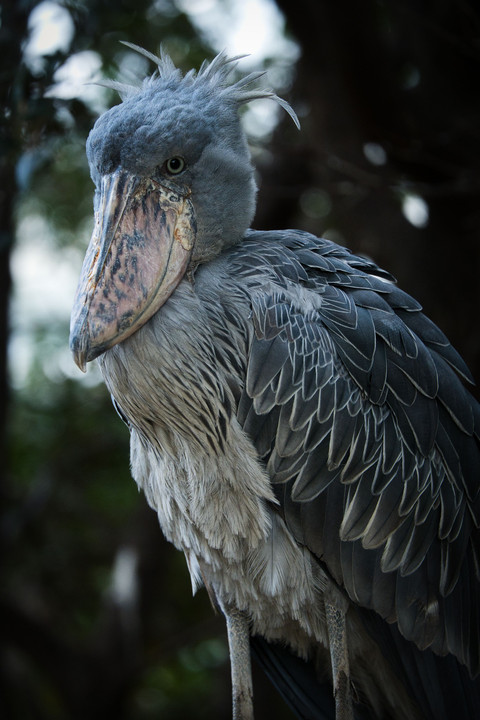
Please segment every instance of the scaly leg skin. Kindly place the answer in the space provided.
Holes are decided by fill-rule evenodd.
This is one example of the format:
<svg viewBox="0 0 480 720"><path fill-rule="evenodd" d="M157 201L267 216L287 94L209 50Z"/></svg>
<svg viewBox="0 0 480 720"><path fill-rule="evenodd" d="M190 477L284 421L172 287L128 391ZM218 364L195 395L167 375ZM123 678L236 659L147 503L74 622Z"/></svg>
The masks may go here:
<svg viewBox="0 0 480 720"><path fill-rule="evenodd" d="M354 720L348 656L348 652L346 632L345 611L326 600L325 604L326 618L328 631L332 669L336 714L336 720Z"/></svg>
<svg viewBox="0 0 480 720"><path fill-rule="evenodd" d="M251 669L249 626L248 621L244 613L232 608L222 608L226 619L230 654L232 685L233 715L233 720L254 720L253 707L253 689Z"/></svg>

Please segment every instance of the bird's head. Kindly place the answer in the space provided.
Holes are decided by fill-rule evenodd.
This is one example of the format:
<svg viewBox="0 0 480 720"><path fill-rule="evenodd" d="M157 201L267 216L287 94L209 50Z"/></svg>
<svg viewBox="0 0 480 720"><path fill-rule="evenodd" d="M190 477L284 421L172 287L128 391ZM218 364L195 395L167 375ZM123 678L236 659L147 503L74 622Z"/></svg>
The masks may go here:
<svg viewBox="0 0 480 720"><path fill-rule="evenodd" d="M227 80L237 58L228 59L223 52L196 73L192 71L183 76L167 56L156 57L138 47L127 44L158 64L157 72L137 87L116 82L108 83L120 92L123 102L106 112L97 121L87 141L87 155L95 188L95 227L85 258L72 313L70 344L76 362L83 371L88 362L133 333L152 317L172 293L186 272L215 257L225 248L240 242L254 215L256 189L249 151L238 113L240 105L259 98L272 98L287 110L298 125L296 116L287 104L269 90L251 88L263 73L252 73L232 85Z"/></svg>

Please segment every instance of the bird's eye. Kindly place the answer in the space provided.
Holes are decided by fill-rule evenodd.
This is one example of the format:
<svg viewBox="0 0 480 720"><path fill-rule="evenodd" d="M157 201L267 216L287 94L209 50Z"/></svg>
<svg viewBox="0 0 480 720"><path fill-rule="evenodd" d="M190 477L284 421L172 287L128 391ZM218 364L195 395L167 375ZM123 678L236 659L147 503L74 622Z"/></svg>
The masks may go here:
<svg viewBox="0 0 480 720"><path fill-rule="evenodd" d="M166 161L166 169L168 173L172 175L176 175L180 173L185 169L186 165L185 161L182 157L178 156L174 156Z"/></svg>

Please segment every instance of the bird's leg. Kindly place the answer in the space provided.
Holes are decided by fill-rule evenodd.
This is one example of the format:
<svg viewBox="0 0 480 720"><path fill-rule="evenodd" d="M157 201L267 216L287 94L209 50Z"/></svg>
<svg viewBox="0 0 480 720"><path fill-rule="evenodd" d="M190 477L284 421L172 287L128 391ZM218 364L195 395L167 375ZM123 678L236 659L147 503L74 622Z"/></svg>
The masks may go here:
<svg viewBox="0 0 480 720"><path fill-rule="evenodd" d="M350 679L347 640L345 616L345 609L325 599L325 607L331 659L336 713L336 720L353 720L353 706Z"/></svg>
<svg viewBox="0 0 480 720"><path fill-rule="evenodd" d="M227 627L231 666L233 710L233 720L253 720L253 689L251 669L249 625L248 620L244 613L234 608L223 608Z"/></svg>

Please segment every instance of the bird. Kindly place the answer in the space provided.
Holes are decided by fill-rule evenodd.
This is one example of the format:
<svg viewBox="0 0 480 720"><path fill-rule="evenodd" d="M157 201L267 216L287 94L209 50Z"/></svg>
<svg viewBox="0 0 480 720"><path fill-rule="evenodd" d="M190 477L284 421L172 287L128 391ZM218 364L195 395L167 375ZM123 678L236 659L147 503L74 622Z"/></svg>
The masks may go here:
<svg viewBox="0 0 480 720"><path fill-rule="evenodd" d="M80 370L96 359L115 407L130 430L131 473L158 517L165 538L184 553L194 591L204 586L215 609L225 616L231 663L233 719L254 718L251 655L258 661L298 717L311 720L480 718L479 406L469 388L473 380L467 365L439 328L423 314L420 304L398 287L392 275L367 258L302 230L251 230L256 204L255 173L240 113L242 106L264 97L279 104L299 127L297 116L289 104L263 85L261 70L239 76L234 72L243 56L231 57L224 51L195 71L182 73L162 49L158 56L132 43L125 44L154 63L155 73L135 82L105 81L122 99L98 118L88 137L86 151L94 187L94 229L84 260L71 317L70 348Z"/></svg>

